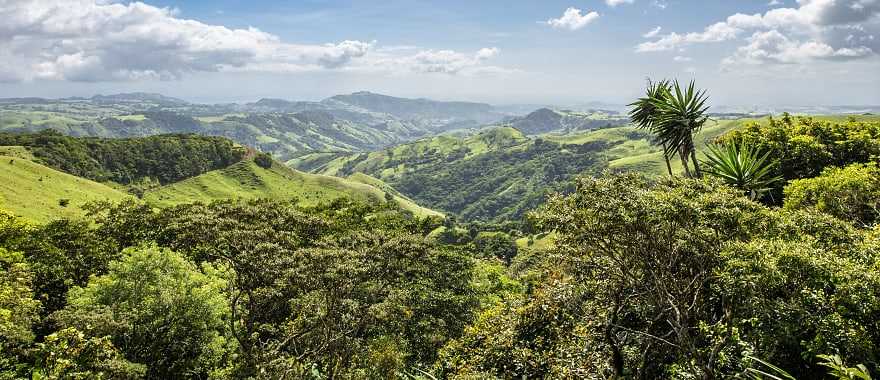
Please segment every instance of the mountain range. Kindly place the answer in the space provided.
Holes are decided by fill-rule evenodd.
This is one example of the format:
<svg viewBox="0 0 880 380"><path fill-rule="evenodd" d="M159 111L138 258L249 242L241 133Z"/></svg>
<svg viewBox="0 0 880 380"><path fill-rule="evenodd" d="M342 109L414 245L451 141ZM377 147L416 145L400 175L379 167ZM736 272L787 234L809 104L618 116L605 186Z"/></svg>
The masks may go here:
<svg viewBox="0 0 880 380"><path fill-rule="evenodd" d="M358 92L334 96L317 102L276 99L261 99L253 103L200 104L152 93L132 93L60 99L24 98L0 99L0 131L34 132L44 129L53 129L70 136L113 137L136 137L170 133L192 133L227 137L238 143L262 150L285 162L311 152L360 152L376 150L426 137L449 133L468 135L488 126L511 125L529 135L550 132L569 133L627 121L613 111L580 112L543 109L521 116L485 103L400 98L368 92Z"/></svg>

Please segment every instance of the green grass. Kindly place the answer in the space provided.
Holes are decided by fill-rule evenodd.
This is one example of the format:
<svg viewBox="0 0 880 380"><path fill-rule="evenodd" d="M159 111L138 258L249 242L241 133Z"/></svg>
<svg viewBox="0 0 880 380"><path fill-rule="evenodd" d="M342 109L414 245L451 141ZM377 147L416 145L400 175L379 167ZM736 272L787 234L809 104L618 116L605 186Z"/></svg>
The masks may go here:
<svg viewBox="0 0 880 380"><path fill-rule="evenodd" d="M555 242L557 238L557 234L554 232L542 234L524 237L516 240L516 242L518 249L525 249L537 251L542 251L551 249L555 246ZM529 242L530 238L532 240L530 245Z"/></svg>
<svg viewBox="0 0 880 380"><path fill-rule="evenodd" d="M366 174L360 173L356 173L348 177L349 180L354 182L366 184L381 190L384 192L390 193L394 196L394 200L400 208L413 212L416 216L421 217L436 216L441 217L445 216L442 213L426 208L420 206L410 198L400 193L382 181Z"/></svg>
<svg viewBox="0 0 880 380"><path fill-rule="evenodd" d="M270 169L261 168L252 161L243 161L226 168L213 171L150 191L143 197L147 202L159 206L167 206L198 201L206 202L225 199L251 199L264 198L284 200L289 199L298 199L300 203L307 206L342 198L348 198L368 202L385 202L384 195L386 193L364 179L357 181L322 175L308 174L294 170L276 162ZM407 198L402 198L396 195L394 200L403 208L409 210L418 215L433 215L437 212L420 207Z"/></svg>
<svg viewBox="0 0 880 380"><path fill-rule="evenodd" d="M132 114L130 115L120 115L115 117L116 119L124 121L130 120L131 121L144 121L146 118L146 116L142 114Z"/></svg>
<svg viewBox="0 0 880 380"><path fill-rule="evenodd" d="M30 153L20 147L1 147L0 152L0 208L31 221L40 223L63 217L74 218L84 215L82 207L86 202L104 200L117 201L130 197L128 194L105 185L55 170L26 159ZM70 200L66 207L59 205L62 199Z"/></svg>

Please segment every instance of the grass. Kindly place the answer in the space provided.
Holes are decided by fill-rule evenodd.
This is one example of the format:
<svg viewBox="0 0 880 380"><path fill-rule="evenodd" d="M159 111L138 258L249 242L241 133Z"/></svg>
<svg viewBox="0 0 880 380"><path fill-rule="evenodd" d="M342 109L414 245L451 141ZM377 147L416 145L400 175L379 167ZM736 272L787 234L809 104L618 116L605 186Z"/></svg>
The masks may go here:
<svg viewBox="0 0 880 380"><path fill-rule="evenodd" d="M117 201L130 197L128 194L99 183L58 171L29 160L30 153L20 147L0 147L0 207L30 221L41 223L64 217L75 218L84 215L82 207L87 202L104 200ZM61 206L63 198L68 201L66 206Z"/></svg>
<svg viewBox="0 0 880 380"><path fill-rule="evenodd" d="M525 249L537 251L543 251L554 248L557 235L555 232L550 232L517 239L516 242L518 249ZM529 243L531 238L531 244Z"/></svg>
<svg viewBox="0 0 880 380"><path fill-rule="evenodd" d="M225 199L249 199L266 198L284 200L298 199L300 203L307 206L342 198L348 198L368 202L385 202L385 192L361 177L358 181L322 175L310 174L297 171L276 162L269 170L256 165L253 161L243 161L226 168L213 171L147 192L144 198L147 202L161 207L197 201L207 202ZM423 208L394 191L395 200L401 207L421 216L439 214L433 211Z"/></svg>
<svg viewBox="0 0 880 380"><path fill-rule="evenodd" d="M369 185L381 190L394 196L394 200L400 208L411 211L415 215L419 217L427 217L432 216L445 217L442 213L420 206L414 201L408 197L400 193L382 181L368 175L361 173L356 173L348 177L348 179L355 182Z"/></svg>

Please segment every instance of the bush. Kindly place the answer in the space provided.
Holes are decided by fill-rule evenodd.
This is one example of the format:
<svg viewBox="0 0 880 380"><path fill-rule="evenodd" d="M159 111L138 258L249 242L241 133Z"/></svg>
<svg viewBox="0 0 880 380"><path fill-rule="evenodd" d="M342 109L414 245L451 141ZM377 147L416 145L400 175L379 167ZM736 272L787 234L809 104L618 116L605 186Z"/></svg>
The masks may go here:
<svg viewBox="0 0 880 380"><path fill-rule="evenodd" d="M179 378L197 375L205 376L229 364L225 354L234 351L233 341L225 335L230 312L225 292L227 285L223 272L208 266L201 270L176 253L151 246L126 249L122 260L111 263L109 273L92 278L84 288L73 287L68 294L68 305L54 316L61 326L76 328L91 337L109 336L129 361L146 364L150 378Z"/></svg>
<svg viewBox="0 0 880 380"><path fill-rule="evenodd" d="M272 163L273 161L271 155L270 155L266 153L258 153L254 158L254 162L260 167L265 169L269 169L272 167Z"/></svg>
<svg viewBox="0 0 880 380"><path fill-rule="evenodd" d="M815 178L795 180L785 187L785 208L792 209L815 208L820 211L830 214L843 220L850 221L859 226L868 226L877 222L880 215L880 170L875 163L869 164L856 164L841 168L829 168L824 170L821 175Z"/></svg>

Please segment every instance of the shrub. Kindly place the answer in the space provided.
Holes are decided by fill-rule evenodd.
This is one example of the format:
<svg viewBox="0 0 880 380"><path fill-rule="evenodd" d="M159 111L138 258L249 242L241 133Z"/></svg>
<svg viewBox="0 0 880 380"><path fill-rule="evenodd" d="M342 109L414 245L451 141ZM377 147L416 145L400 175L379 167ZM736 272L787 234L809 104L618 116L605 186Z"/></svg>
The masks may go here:
<svg viewBox="0 0 880 380"><path fill-rule="evenodd" d="M820 211L830 214L843 220L850 221L859 226L867 226L877 222L880 212L880 168L875 164L856 164L841 168L832 167L824 170L821 175L815 178L795 180L785 187L785 208L792 209L815 208Z"/></svg>

